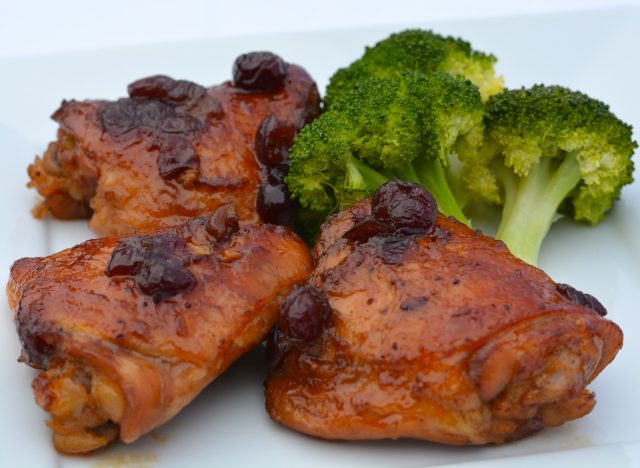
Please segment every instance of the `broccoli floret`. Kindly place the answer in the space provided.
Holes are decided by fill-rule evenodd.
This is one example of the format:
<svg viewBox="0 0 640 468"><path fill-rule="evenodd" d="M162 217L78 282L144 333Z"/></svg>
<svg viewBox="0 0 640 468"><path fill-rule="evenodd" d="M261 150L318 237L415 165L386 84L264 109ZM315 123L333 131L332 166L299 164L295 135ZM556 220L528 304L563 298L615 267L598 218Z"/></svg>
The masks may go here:
<svg viewBox="0 0 640 468"><path fill-rule="evenodd" d="M602 220L624 185L632 182L633 163L631 157L637 145L632 139L632 129L611 113L607 105L578 92L561 87L536 85L529 89L509 90L491 97L486 105L485 118L485 143L481 152L462 154L468 188L490 201L503 205L502 220L496 237L505 242L513 254L532 264L536 263L542 242L558 212L571 216L574 220L595 224Z"/></svg>
<svg viewBox="0 0 640 468"><path fill-rule="evenodd" d="M473 50L468 42L458 38L440 36L430 31L414 29L393 34L365 51L364 55L349 66L338 70L331 79L326 91L325 104L330 109L340 97L353 88L360 82L370 77L387 78L398 78L402 72L418 72L426 74L438 71L463 76L479 87L481 96L485 101L490 95L500 92L504 86L502 77L495 74L494 66L496 61L494 56Z"/></svg>
<svg viewBox="0 0 640 468"><path fill-rule="evenodd" d="M406 73L395 79L369 79L358 85L330 109L301 131L290 150L290 171L286 181L292 194L304 208L321 213L323 218L335 211L341 210L370 195L382 184L394 177L419 183L430 191L436 200L440 211L468 223L448 185L446 175L449 154L474 153L481 144L483 133L482 115L484 106L477 88L469 81L439 72L427 76L416 73Z"/></svg>

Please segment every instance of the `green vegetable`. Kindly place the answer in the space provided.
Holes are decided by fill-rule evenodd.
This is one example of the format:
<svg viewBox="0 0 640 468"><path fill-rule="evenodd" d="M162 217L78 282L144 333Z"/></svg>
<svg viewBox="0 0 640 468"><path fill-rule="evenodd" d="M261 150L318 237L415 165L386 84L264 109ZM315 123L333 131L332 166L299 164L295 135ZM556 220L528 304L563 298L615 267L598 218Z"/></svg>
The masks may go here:
<svg viewBox="0 0 640 468"><path fill-rule="evenodd" d="M290 172L286 179L291 194L306 209L318 213L321 220L335 211L341 210L370 195L382 184L394 177L419 183L430 191L444 214L453 216L468 224L447 182L446 173L449 154L465 155L466 159L471 159L482 141L483 127L482 121L483 105L478 89L468 81L445 73L435 73L428 76L416 73L405 73L394 79L370 79L358 85L312 123L304 128L296 138L290 152Z"/></svg>
<svg viewBox="0 0 640 468"><path fill-rule="evenodd" d="M438 71L463 76L479 87L482 98L486 100L490 95L500 92L504 86L502 77L495 74L494 66L496 61L494 56L473 50L468 42L457 38L441 36L429 31L415 29L393 34L373 47L367 48L363 56L347 67L338 70L331 79L326 91L325 104L329 109L346 93L351 90L359 83L371 77L384 78L397 78L404 72L418 72L426 74Z"/></svg>
<svg viewBox="0 0 640 468"><path fill-rule="evenodd" d="M501 224L496 237L505 242L513 254L532 264L536 263L542 242L559 211L576 220L594 224L602 220L624 185L632 182L633 165L631 157L637 145L632 139L631 127L622 122L610 112L608 106L581 93L557 86L538 85L529 89L509 90L493 96L488 101L485 114L485 144L481 152L461 154L465 172L465 179L471 191L492 202L503 205Z"/></svg>

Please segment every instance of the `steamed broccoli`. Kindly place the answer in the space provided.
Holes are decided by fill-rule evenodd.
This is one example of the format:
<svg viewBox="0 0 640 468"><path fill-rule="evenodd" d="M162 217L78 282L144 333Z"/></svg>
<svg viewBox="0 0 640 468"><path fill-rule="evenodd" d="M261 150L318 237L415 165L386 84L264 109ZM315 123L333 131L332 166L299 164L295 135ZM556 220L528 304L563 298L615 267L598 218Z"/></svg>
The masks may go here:
<svg viewBox="0 0 640 468"><path fill-rule="evenodd" d="M290 171L286 181L292 195L307 209L320 213L323 218L335 211L342 209L371 194L382 184L392 178L398 178L419 183L426 187L436 199L440 211L468 223L451 191L446 179L446 170L449 153L464 153L469 159L482 142L483 128L482 122L483 104L477 87L468 81L445 73L435 73L428 76L416 73L406 73L395 79L369 79L358 85L311 124L303 128L290 150Z"/></svg>
<svg viewBox="0 0 640 468"><path fill-rule="evenodd" d="M441 36L429 31L415 29L393 34L365 51L364 55L349 66L338 70L331 79L326 91L325 104L328 108L332 107L342 95L354 88L356 84L370 77L386 78L393 77L398 78L402 72L418 72L426 74L437 71L463 76L479 87L482 98L486 100L489 96L501 91L504 86L502 77L495 74L494 67L496 60L494 56L473 50L468 42L457 38Z"/></svg>
<svg viewBox="0 0 640 468"><path fill-rule="evenodd" d="M594 224L602 220L614 201L619 197L622 186L631 182L633 167L631 156L637 145L632 139L631 128L610 112L608 106L581 93L557 86L538 85L529 89L511 90L492 96L486 105L485 118L485 144L481 152L462 154L468 186L471 190L492 202L503 205L501 224L496 237L505 242L514 255L535 265L542 242L559 211L576 220Z"/></svg>

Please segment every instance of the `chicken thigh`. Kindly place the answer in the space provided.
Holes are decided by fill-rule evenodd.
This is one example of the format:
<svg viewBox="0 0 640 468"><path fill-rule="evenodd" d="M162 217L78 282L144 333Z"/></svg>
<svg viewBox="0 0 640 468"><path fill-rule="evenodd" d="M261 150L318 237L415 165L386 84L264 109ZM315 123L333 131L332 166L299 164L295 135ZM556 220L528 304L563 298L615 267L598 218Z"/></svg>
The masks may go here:
<svg viewBox="0 0 640 468"><path fill-rule="evenodd" d="M555 283L542 271L512 256L504 244L436 212L435 203L425 190L413 184L395 181L383 185L372 199L367 199L334 216L324 225L315 249L317 264L309 279L284 300L279 321L269 341L268 354L270 373L266 382L266 409L274 420L303 433L330 439L417 438L449 444L501 444L590 413L596 398L585 387L611 362L622 345L622 332L618 326L603 317L607 311L596 299L569 286Z"/></svg>
<svg viewBox="0 0 640 468"><path fill-rule="evenodd" d="M44 155L28 167L31 185L45 198L33 211L36 217L43 217L48 212L61 219L90 218L90 227L101 235L113 235L180 224L190 218L210 213L223 204L234 202L241 222L287 223L293 215L293 206L283 180L288 170L287 151L297 131L320 112L320 99L314 81L300 66L285 63L279 56L265 52L241 55L235 62L234 80L208 89L194 83L156 75L134 82L128 86L129 97L113 101L66 101L52 116L60 125L58 139L50 144Z"/></svg>
<svg viewBox="0 0 640 468"><path fill-rule="evenodd" d="M86 453L103 446L117 437L128 444L170 419L236 359L263 340L277 319L278 305L282 297L311 271L312 261L306 245L285 227L264 224L239 226L233 207L225 204L209 217L194 218L185 224L138 236L91 240L48 257L20 259L12 266L7 292L22 345L21 361L42 371L32 382L37 403L52 415L48 424L53 430L56 449L68 453Z"/></svg>

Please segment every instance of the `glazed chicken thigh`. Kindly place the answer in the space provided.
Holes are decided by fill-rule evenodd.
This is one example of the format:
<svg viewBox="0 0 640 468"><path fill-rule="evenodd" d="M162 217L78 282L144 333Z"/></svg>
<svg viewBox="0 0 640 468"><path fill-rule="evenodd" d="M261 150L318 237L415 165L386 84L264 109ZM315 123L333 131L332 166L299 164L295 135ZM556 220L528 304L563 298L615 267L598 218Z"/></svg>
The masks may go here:
<svg viewBox="0 0 640 468"><path fill-rule="evenodd" d="M286 152L299 128L314 118L320 111L320 100L314 81L300 66L286 63L273 53L259 52L240 56L235 63L234 80L208 89L194 83L156 75L134 82L128 86L129 97L113 101L66 101L52 116L60 125L57 140L51 143L44 155L29 166L30 186L36 188L45 199L33 210L35 217L43 217L48 212L61 219L90 218L90 227L101 235L113 235L180 224L192 217L209 214L223 204L234 202L241 222L266 222L282 224L288 222L293 213L293 206L283 181L288 169Z"/></svg>
<svg viewBox="0 0 640 468"><path fill-rule="evenodd" d="M266 408L272 419L301 432L330 439L416 438L450 444L501 444L590 413L596 398L585 387L612 361L622 344L622 333L618 326L603 317L607 311L596 299L569 286L554 283L544 272L513 257L502 243L436 213L435 202L425 190L413 184L395 181L382 186L372 199L367 199L334 216L324 226L315 250L318 262L310 278L284 300L279 321L269 340L268 357L271 372L266 381Z"/></svg>
<svg viewBox="0 0 640 468"><path fill-rule="evenodd" d="M209 217L194 218L185 224L138 236L91 240L45 258L23 258L12 266L7 292L22 345L21 361L42 371L32 382L37 403L50 413L56 449L69 453L86 453L103 446L117 437L128 444L170 419L236 359L263 340L277 319L278 303L294 284L304 279L313 267L307 246L285 227L264 224L239 226L235 211L226 204Z"/></svg>

